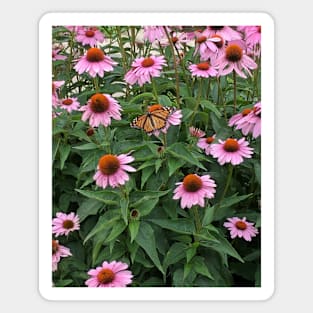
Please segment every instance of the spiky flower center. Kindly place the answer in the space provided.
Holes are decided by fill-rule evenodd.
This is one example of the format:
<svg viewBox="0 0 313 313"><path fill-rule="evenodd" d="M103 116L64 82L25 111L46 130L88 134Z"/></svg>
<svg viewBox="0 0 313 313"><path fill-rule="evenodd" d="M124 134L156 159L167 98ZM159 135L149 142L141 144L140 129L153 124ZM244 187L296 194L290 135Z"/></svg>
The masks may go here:
<svg viewBox="0 0 313 313"><path fill-rule="evenodd" d="M205 36L201 36L197 38L197 43L201 44L202 43L206 41L207 39L207 37Z"/></svg>
<svg viewBox="0 0 313 313"><path fill-rule="evenodd" d="M112 270L108 269L102 269L97 275L97 280L102 284L106 284L110 283L114 280L115 276L114 272Z"/></svg>
<svg viewBox="0 0 313 313"><path fill-rule="evenodd" d="M71 220L64 220L62 224L63 228L68 229L72 229L74 226L74 222Z"/></svg>
<svg viewBox="0 0 313 313"><path fill-rule="evenodd" d="M218 48L222 48L224 44L224 41L222 37L221 36L214 34L216 35L214 35L210 38L215 38L220 40L218 41L214 41L214 43Z"/></svg>
<svg viewBox="0 0 313 313"><path fill-rule="evenodd" d="M243 115L241 116L245 116L249 114L252 110L249 108L244 109L241 113Z"/></svg>
<svg viewBox="0 0 313 313"><path fill-rule="evenodd" d="M58 241L54 240L52 240L52 254L54 254L58 251L59 247Z"/></svg>
<svg viewBox="0 0 313 313"><path fill-rule="evenodd" d="M150 113L156 110L159 110L163 108L164 107L160 104L155 104L151 106L148 108L148 110Z"/></svg>
<svg viewBox="0 0 313 313"><path fill-rule="evenodd" d="M120 167L120 162L118 158L114 155L109 154L101 157L98 164L100 171L105 175L112 175L116 173Z"/></svg>
<svg viewBox="0 0 313 313"><path fill-rule="evenodd" d="M190 174L186 176L183 181L183 186L186 191L191 192L196 192L202 188L203 183L200 177L194 174Z"/></svg>
<svg viewBox="0 0 313 313"><path fill-rule="evenodd" d="M141 63L142 67L146 67L145 68L153 66L155 62L151 57L147 57L149 58L145 58Z"/></svg>
<svg viewBox="0 0 313 313"><path fill-rule="evenodd" d="M105 96L102 94L96 94L91 97L90 105L90 109L95 113L102 113L108 110L110 103L109 99Z"/></svg>
<svg viewBox="0 0 313 313"><path fill-rule="evenodd" d="M206 143L209 144L210 144L214 141L214 137L210 136L212 137L207 137L206 139Z"/></svg>
<svg viewBox="0 0 313 313"><path fill-rule="evenodd" d="M179 39L178 38L178 37L175 36L171 38L171 39L174 45Z"/></svg>
<svg viewBox="0 0 313 313"><path fill-rule="evenodd" d="M225 141L224 146L224 150L228 152L235 152L239 150L239 145L237 141L237 140L230 138L229 138Z"/></svg>
<svg viewBox="0 0 313 313"><path fill-rule="evenodd" d="M247 224L243 221L237 221L235 224L236 228L240 230L245 230L247 228Z"/></svg>
<svg viewBox="0 0 313 313"><path fill-rule="evenodd" d="M68 106L72 104L73 102L73 100L71 99L66 99L62 101L62 104Z"/></svg>
<svg viewBox="0 0 313 313"><path fill-rule="evenodd" d="M239 45L235 44L232 44L228 46L225 51L226 59L231 62L237 62L241 60L243 55L243 51L241 47Z"/></svg>
<svg viewBox="0 0 313 313"><path fill-rule="evenodd" d="M209 62L205 62L197 64L197 68L200 70L204 70L204 71L209 69L210 65Z"/></svg>
<svg viewBox="0 0 313 313"><path fill-rule="evenodd" d="M95 32L94 31L89 29L89 30L86 31L85 34L86 37L91 38L95 36Z"/></svg>
<svg viewBox="0 0 313 313"><path fill-rule="evenodd" d="M104 60L105 53L104 55L104 53L101 49L97 48L92 48L88 49L86 57L87 61L92 62L99 62Z"/></svg>

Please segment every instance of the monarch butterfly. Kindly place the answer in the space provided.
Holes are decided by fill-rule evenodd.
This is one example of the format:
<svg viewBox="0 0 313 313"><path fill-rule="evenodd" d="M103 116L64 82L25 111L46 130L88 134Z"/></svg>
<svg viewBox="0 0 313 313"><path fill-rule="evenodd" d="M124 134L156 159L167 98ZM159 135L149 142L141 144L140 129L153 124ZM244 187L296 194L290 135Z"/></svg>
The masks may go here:
<svg viewBox="0 0 313 313"><path fill-rule="evenodd" d="M146 113L137 117L132 121L130 125L132 128L143 129L147 134L154 132L154 131L163 129L166 125L168 119L171 114L175 111L175 107L164 107L160 105L154 105L150 107Z"/></svg>

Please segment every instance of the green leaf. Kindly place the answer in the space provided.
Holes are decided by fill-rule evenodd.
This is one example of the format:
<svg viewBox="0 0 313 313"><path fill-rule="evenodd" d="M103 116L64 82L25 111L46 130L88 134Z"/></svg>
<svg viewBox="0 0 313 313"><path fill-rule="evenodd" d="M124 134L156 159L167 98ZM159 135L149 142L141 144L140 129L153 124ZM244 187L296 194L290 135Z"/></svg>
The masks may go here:
<svg viewBox="0 0 313 313"><path fill-rule="evenodd" d="M127 226L123 220L117 220L119 221L115 221L110 234L109 235L105 240L106 243L108 243L112 241L118 237L126 228Z"/></svg>
<svg viewBox="0 0 313 313"><path fill-rule="evenodd" d="M139 171L146 168L151 166L155 166L156 161L155 159L152 159L148 160L145 162L141 164L142 165L138 167L137 170L138 171Z"/></svg>
<svg viewBox="0 0 313 313"><path fill-rule="evenodd" d="M141 189L142 189L147 181L154 171L154 166L149 166L151 167L147 167L142 170L141 183Z"/></svg>
<svg viewBox="0 0 313 313"><path fill-rule="evenodd" d="M197 166L202 169L206 170L206 168L199 162L197 158L196 159L188 149L187 151L187 149L183 143L181 143L177 142L179 143L174 143L174 144L168 147L166 151L176 158L178 159L182 159L189 163Z"/></svg>
<svg viewBox="0 0 313 313"><path fill-rule="evenodd" d="M137 204L131 205L140 212L140 216L143 216L141 217L148 215L154 208L158 203L159 202L159 198L156 198L152 199L148 200L150 201L140 202L140 203L136 205Z"/></svg>
<svg viewBox="0 0 313 313"><path fill-rule="evenodd" d="M180 158L175 158L171 156L168 157L168 162L169 176L172 176L177 169L182 167L186 162L186 161Z"/></svg>
<svg viewBox="0 0 313 313"><path fill-rule="evenodd" d="M76 189L74 190L86 197L97 200L103 203L110 205L116 205L118 204L117 199L117 195L115 192L106 190L98 191L90 191L84 190Z"/></svg>
<svg viewBox="0 0 313 313"><path fill-rule="evenodd" d="M156 244L155 239L154 232L151 226L147 223L143 221L140 224L139 230L136 239L135 237L135 242L137 242L140 247L142 247L162 274L165 274L160 262L156 248Z"/></svg>
<svg viewBox="0 0 313 313"><path fill-rule="evenodd" d="M78 145L73 147L73 149L82 150L93 150L98 149L98 146L94 143L85 143L87 144Z"/></svg>
<svg viewBox="0 0 313 313"><path fill-rule="evenodd" d="M88 216L97 214L99 210L103 207L103 203L100 202L94 199L87 199L82 202L77 210L77 214L79 217L81 222Z"/></svg>
<svg viewBox="0 0 313 313"><path fill-rule="evenodd" d="M121 214L124 221L124 224L127 225L128 221L128 212L129 200L125 198L121 198L120 200L120 204Z"/></svg>
<svg viewBox="0 0 313 313"><path fill-rule="evenodd" d="M155 172L157 173L162 165L162 160L161 159L157 159L155 162Z"/></svg>
<svg viewBox="0 0 313 313"><path fill-rule="evenodd" d="M163 264L164 271L166 271L169 266L170 265L174 264L185 258L186 252L186 245L183 243L177 242L179 243L174 243L169 249L165 256Z"/></svg>
<svg viewBox="0 0 313 313"><path fill-rule="evenodd" d="M191 235L195 233L195 226L193 220L185 218L179 218L175 219L170 219L172 220L164 219L149 219L149 221L163 228L168 229L177 233L184 234L191 234Z"/></svg>
<svg viewBox="0 0 313 313"><path fill-rule="evenodd" d="M129 224L128 227L131 237L131 244L134 241L138 233L140 225L140 221L138 220L136 220L132 219Z"/></svg>
<svg viewBox="0 0 313 313"><path fill-rule="evenodd" d="M130 195L132 204L131 206L135 208L140 204L152 199L159 198L167 194L172 190L170 188L169 190L161 191L153 191L147 190L149 191L138 191L134 192Z"/></svg>
<svg viewBox="0 0 313 313"><path fill-rule="evenodd" d="M168 96L164 95L160 95L159 97L158 95L158 99L159 103L163 106L166 106L171 107L172 105L172 103Z"/></svg>
<svg viewBox="0 0 313 313"><path fill-rule="evenodd" d="M54 139L53 141L52 150L52 157L53 161L55 160L57 152L58 152L59 147L61 140L61 138L58 138L58 140Z"/></svg>
<svg viewBox="0 0 313 313"><path fill-rule="evenodd" d="M186 254L186 258L188 264L196 254L197 252L198 244L195 244L195 242L192 246L187 249Z"/></svg>
<svg viewBox="0 0 313 313"><path fill-rule="evenodd" d="M214 105L211 101L205 100L201 100L200 103L202 106L202 107L207 109L211 111L219 118L222 116L220 112L217 108L216 105Z"/></svg>
<svg viewBox="0 0 313 313"><path fill-rule="evenodd" d="M71 150L71 146L69 145L60 145L59 149L60 157L60 169L62 170L64 166L64 164L67 159L69 155Z"/></svg>
<svg viewBox="0 0 313 313"><path fill-rule="evenodd" d="M138 95L134 97L133 96L129 103L132 103L141 102L145 99L153 99L154 97L153 93L148 92L144 93Z"/></svg>
<svg viewBox="0 0 313 313"><path fill-rule="evenodd" d="M55 287L64 287L69 285L74 281L71 279L66 279L62 280L59 280L55 282Z"/></svg>
<svg viewBox="0 0 313 313"><path fill-rule="evenodd" d="M214 279L212 275L206 265L205 262L204 258L199 256L196 256L192 261L193 266L193 270L197 273L206 277L210 279L214 280Z"/></svg>
<svg viewBox="0 0 313 313"><path fill-rule="evenodd" d="M208 206L205 208L205 212L202 220L202 225L205 226L211 224L214 219L215 210L215 206Z"/></svg>

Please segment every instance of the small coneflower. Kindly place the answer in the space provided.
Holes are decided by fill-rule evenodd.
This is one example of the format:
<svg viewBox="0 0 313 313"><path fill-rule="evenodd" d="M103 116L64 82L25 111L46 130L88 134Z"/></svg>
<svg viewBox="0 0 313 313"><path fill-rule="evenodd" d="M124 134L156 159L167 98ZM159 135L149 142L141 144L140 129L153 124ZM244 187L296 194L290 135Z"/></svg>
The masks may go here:
<svg viewBox="0 0 313 313"><path fill-rule="evenodd" d="M191 64L189 67L190 72L191 70L191 74L192 76L208 78L209 76L213 77L217 75L218 72L217 71L214 66L211 65L210 62L206 61L207 62L203 62L196 64Z"/></svg>
<svg viewBox="0 0 313 313"><path fill-rule="evenodd" d="M237 165L243 162L245 158L251 158L253 152L253 148L247 146L250 144L244 138L238 139L228 138L226 141L218 140L220 142L211 145L210 154L215 158L217 158L220 165L224 165L226 163L230 163L233 165Z"/></svg>
<svg viewBox="0 0 313 313"><path fill-rule="evenodd" d="M52 233L57 237L61 235L66 235L66 237L69 233L80 229L80 223L78 215L77 215L73 212L72 212L68 214L61 212L57 212L56 215L56 219L55 217L52 221Z"/></svg>
<svg viewBox="0 0 313 313"><path fill-rule="evenodd" d="M236 129L238 129L242 131L243 135L247 136L247 134L251 133L253 138L258 138L261 134L261 102L257 102L251 111L241 119L235 123L236 125Z"/></svg>
<svg viewBox="0 0 313 313"><path fill-rule="evenodd" d="M80 106L80 104L77 100L77 98L72 98L68 97L70 98L61 99L59 102L59 107L63 109L64 109L70 113L74 110L78 110Z"/></svg>
<svg viewBox="0 0 313 313"><path fill-rule="evenodd" d="M52 238L52 270L53 272L57 270L57 266L62 256L63 257L67 257L72 255L69 248L68 248L64 246L60 245L58 240L53 240Z"/></svg>
<svg viewBox="0 0 313 313"><path fill-rule="evenodd" d="M241 120L247 116L252 110L251 108L246 108L241 111L241 112L234 115L229 119L228 125L231 127L238 124Z"/></svg>
<svg viewBox="0 0 313 313"><path fill-rule="evenodd" d="M92 96L88 101L87 104L79 109L80 111L84 111L82 118L83 121L87 121L89 118L89 125L92 127L97 127L101 124L106 127L111 124L111 118L117 120L121 120L121 114L122 108L114 98L107 94L103 94L97 93Z"/></svg>
<svg viewBox="0 0 313 313"><path fill-rule="evenodd" d="M125 76L125 80L128 84L133 85L137 82L142 87L146 82L150 83L152 77L160 77L162 68L166 63L164 56L155 56L151 55L151 56L146 58L142 57L134 60L132 64L132 68L127 72Z"/></svg>
<svg viewBox="0 0 313 313"><path fill-rule="evenodd" d="M109 186L114 188L125 184L129 179L129 175L125 172L135 172L136 169L126 164L134 162L134 157L130 156L128 152L128 154L115 155L109 154L104 155L99 159L98 163L97 170L93 178L96 182L96 186L97 185L104 189Z"/></svg>
<svg viewBox="0 0 313 313"><path fill-rule="evenodd" d="M219 72L218 74L223 76L227 75L233 71L235 71L239 76L243 78L248 78L243 71L244 69L252 77L250 70L256 69L257 65L252 58L247 55L246 54L242 43L238 41L239 42L233 42L229 43L225 49L224 53L215 61L219 66Z"/></svg>
<svg viewBox="0 0 313 313"><path fill-rule="evenodd" d="M194 205L198 205L204 207L205 203L204 199L207 198L209 199L214 197L216 184L215 184L214 180L211 179L210 175L199 176L196 174L190 174L185 176L182 182L176 183L178 186L174 191L173 199L181 199L181 208L186 208L184 207L190 208Z"/></svg>
<svg viewBox="0 0 313 313"><path fill-rule="evenodd" d="M99 48L94 47L87 50L86 54L81 57L78 62L74 67L76 71L80 74L86 72L92 77L96 77L98 74L101 78L102 77L104 76L104 72L109 72L114 70L113 66L117 65L117 62L114 61L108 56Z"/></svg>
<svg viewBox="0 0 313 313"><path fill-rule="evenodd" d="M156 40L160 41L161 39L166 37L166 34L163 27L161 26L144 26L143 33L143 39L146 40L147 40L152 43Z"/></svg>
<svg viewBox="0 0 313 313"><path fill-rule="evenodd" d="M131 271L127 270L128 264L122 262L114 261L110 262L104 261L101 266L95 268L88 271L89 279L85 281L85 285L89 287L126 287L127 285L132 283L133 276Z"/></svg>
<svg viewBox="0 0 313 313"><path fill-rule="evenodd" d="M184 46L182 45L189 41L186 36L186 33L181 32L183 33L172 32L170 36L170 42L167 37L160 40L161 47L162 46L169 46L171 42L178 50L182 50Z"/></svg>
<svg viewBox="0 0 313 313"><path fill-rule="evenodd" d="M60 87L64 85L65 81L53 81L52 84L52 103L53 107L55 107L59 104L58 89L60 89Z"/></svg>
<svg viewBox="0 0 313 313"><path fill-rule="evenodd" d="M237 217L227 218L228 222L223 223L223 226L227 228L230 232L231 238L233 239L237 237L242 238L243 238L247 241L251 241L253 236L254 237L258 234L258 230L253 225L255 224L250 222L246 221L246 217L245 217L241 219Z"/></svg>
<svg viewBox="0 0 313 313"><path fill-rule="evenodd" d="M211 147L212 144L215 139L215 135L204 138L200 138L198 141L197 146L202 149L204 150L206 155L210 155Z"/></svg>
<svg viewBox="0 0 313 313"><path fill-rule="evenodd" d="M210 26L204 31L207 36L211 36L218 35L225 39L223 40L229 41L236 40L240 40L242 37L242 35L238 32L229 26Z"/></svg>
<svg viewBox="0 0 313 313"><path fill-rule="evenodd" d="M65 60L67 57L63 55L59 55L58 53L60 52L60 49L53 49L52 52L52 60L54 61L61 60Z"/></svg>
<svg viewBox="0 0 313 313"><path fill-rule="evenodd" d="M77 32L76 39L76 41L81 43L83 45L95 46L99 43L103 43L104 39L104 36L102 32L96 27L82 27L84 28L80 28Z"/></svg>
<svg viewBox="0 0 313 313"><path fill-rule="evenodd" d="M208 35L205 31L203 32L195 32L196 36L196 42L194 54L195 55L199 52L201 61L202 60L207 60L209 59L211 55L216 53L218 49L215 43L216 42L221 40L217 38L210 38L209 33Z"/></svg>
<svg viewBox="0 0 313 313"><path fill-rule="evenodd" d="M198 128L196 128L192 126L189 128L189 132L192 137L200 138L205 136L205 132Z"/></svg>

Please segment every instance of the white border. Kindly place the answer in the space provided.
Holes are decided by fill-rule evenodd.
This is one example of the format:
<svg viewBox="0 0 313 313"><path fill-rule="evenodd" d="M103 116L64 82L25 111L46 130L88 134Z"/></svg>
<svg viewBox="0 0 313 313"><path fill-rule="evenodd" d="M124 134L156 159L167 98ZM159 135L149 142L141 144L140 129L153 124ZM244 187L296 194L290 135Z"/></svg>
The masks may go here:
<svg viewBox="0 0 313 313"><path fill-rule="evenodd" d="M141 12L115 13L47 13L40 19L39 26L39 211L39 291L42 297L48 300L158 300L177 300L181 301L196 300L267 300L274 294L274 20L266 13L205 13L201 12L181 13L158 12L160 13ZM211 287L191 288L157 287L115 288L97 288L75 287L52 287L51 264L51 233L52 189L52 171L51 164L52 148L51 137L52 131L51 124L51 79L52 75L51 66L51 29L53 25L185 25L262 25L262 78L261 82L262 120L261 169L262 181L261 191L262 199L261 283L261 287Z"/></svg>

